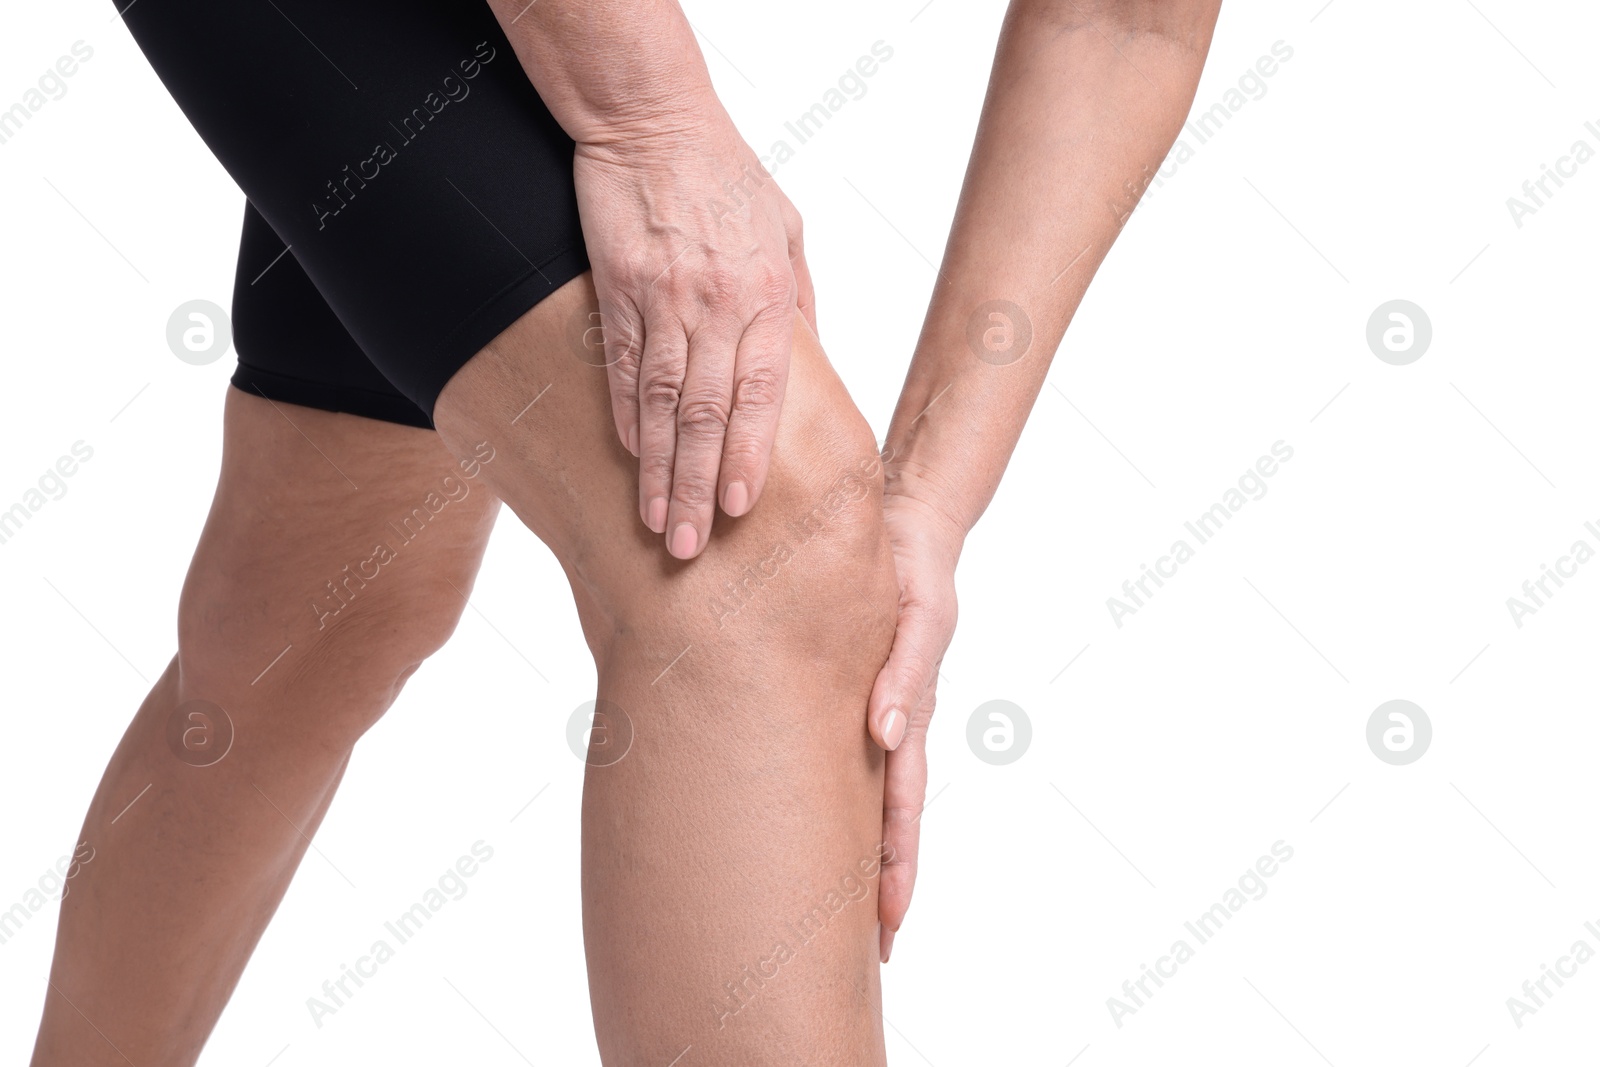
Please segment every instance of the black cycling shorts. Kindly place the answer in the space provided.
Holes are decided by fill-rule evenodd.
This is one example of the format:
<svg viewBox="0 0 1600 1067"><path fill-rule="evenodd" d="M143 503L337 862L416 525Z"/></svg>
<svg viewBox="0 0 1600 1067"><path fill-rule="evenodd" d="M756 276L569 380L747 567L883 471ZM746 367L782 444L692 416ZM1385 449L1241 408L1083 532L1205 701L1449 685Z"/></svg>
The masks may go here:
<svg viewBox="0 0 1600 1067"><path fill-rule="evenodd" d="M551 292L588 268L573 184L573 144L545 107L484 0L133 0L117 0L130 32L190 122L248 198L233 298L234 386L271 399L431 428L434 404L445 383L470 357Z"/></svg>

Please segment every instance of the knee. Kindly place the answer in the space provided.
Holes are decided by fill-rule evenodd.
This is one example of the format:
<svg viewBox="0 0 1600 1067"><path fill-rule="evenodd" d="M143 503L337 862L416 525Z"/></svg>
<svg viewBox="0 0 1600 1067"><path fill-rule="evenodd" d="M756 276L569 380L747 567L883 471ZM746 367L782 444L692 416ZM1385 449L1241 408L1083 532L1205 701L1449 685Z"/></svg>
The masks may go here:
<svg viewBox="0 0 1600 1067"><path fill-rule="evenodd" d="M707 554L709 616L720 634L781 642L780 646L839 665L884 661L893 634L898 602L898 585L882 511L883 461L863 421L860 433L831 433L828 439L815 441L797 463L777 464L763 501L721 545L715 539Z"/></svg>
<svg viewBox="0 0 1600 1067"><path fill-rule="evenodd" d="M362 578L359 568L314 587L287 589L282 576L265 587L245 571L192 570L181 596L178 615L178 700L207 700L227 709L241 709L262 729L338 747L350 746L388 709L411 674L450 638L465 608L464 592L472 586L473 566L453 574L449 568L424 574L379 572Z"/></svg>

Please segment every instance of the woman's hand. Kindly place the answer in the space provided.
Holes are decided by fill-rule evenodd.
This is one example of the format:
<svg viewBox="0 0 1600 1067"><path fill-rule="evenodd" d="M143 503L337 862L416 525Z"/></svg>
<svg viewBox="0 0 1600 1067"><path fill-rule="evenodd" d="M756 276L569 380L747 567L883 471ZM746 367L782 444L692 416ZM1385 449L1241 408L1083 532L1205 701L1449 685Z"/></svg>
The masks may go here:
<svg viewBox="0 0 1600 1067"><path fill-rule="evenodd" d="M732 517L750 510L764 486L788 373L794 312L798 306L815 332L812 285L803 255L800 217L713 98L675 118L665 118L635 132L609 132L603 141L578 142L575 161L576 188L599 306L616 429L626 448L640 459L639 504L641 518L679 559L693 558L706 546L718 503Z"/></svg>
<svg viewBox="0 0 1600 1067"><path fill-rule="evenodd" d="M879 903L881 960L887 963L894 938L908 910L916 875L920 822L927 786L926 732L934 710L938 670L955 630L958 610L953 575L966 531L938 507L896 488L892 474L883 505L901 590L896 633L888 661L878 675L868 703L869 732L888 753L886 759L883 840L887 846L881 871Z"/></svg>

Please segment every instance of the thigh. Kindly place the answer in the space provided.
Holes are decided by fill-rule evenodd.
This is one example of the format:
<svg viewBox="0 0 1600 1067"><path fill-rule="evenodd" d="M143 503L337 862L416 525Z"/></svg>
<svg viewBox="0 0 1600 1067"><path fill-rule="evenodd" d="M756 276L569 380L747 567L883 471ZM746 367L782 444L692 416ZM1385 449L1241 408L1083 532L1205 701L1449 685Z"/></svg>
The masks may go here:
<svg viewBox="0 0 1600 1067"><path fill-rule="evenodd" d="M192 1064L318 827L358 737L390 706L406 676L447 639L463 609L500 504L480 476L496 460L486 453L464 467L429 431L280 403L227 389L223 456L215 496L179 599L179 653L148 694L109 762L79 838L94 849L94 859L62 902L55 960L36 1063ZM204 907L174 906L194 900L201 886Z"/></svg>
<svg viewBox="0 0 1600 1067"><path fill-rule="evenodd" d="M463 610L500 505L481 473L497 460L490 446L469 446L465 457L456 457L428 430L273 401L231 387L226 390L223 457L214 498L184 583L179 609L179 665L184 695L238 707L247 718L293 716L300 705L282 698L297 686L341 688L350 699L317 708L316 740L351 743L392 698L400 682L447 639Z"/></svg>
<svg viewBox="0 0 1600 1067"><path fill-rule="evenodd" d="M872 435L802 320L796 319L796 350L767 488L758 507L738 520L720 516L706 552L690 562L671 558L638 518L636 460L619 445L611 426L604 370L587 358L582 336L595 302L585 274L518 321L448 382L435 413L440 435L458 453L474 440L490 439L502 457L488 474L498 493L555 552L568 573L599 671L598 713L584 795L584 924L596 1023L604 1062L699 1065L777 1063L881 1064L877 976L877 877L881 861L881 755L865 732L865 701L891 641L897 589L881 520L879 459Z"/></svg>

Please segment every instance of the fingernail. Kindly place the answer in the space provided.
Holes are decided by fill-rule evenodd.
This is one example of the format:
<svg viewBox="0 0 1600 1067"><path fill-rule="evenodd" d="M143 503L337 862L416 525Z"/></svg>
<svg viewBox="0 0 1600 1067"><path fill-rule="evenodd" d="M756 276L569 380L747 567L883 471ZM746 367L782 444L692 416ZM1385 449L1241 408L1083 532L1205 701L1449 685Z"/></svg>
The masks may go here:
<svg viewBox="0 0 1600 1067"><path fill-rule="evenodd" d="M670 550L673 555L681 559L686 559L692 556L697 546L698 536L694 527L688 523L681 523L674 529L670 545Z"/></svg>
<svg viewBox="0 0 1600 1067"><path fill-rule="evenodd" d="M724 494L724 509L727 514L737 517L745 513L749 505L749 491L742 481L732 481L727 487Z"/></svg>
<svg viewBox="0 0 1600 1067"><path fill-rule="evenodd" d="M891 930L885 930L881 942L881 957L880 962L886 965L889 961L895 936L895 932Z"/></svg>
<svg viewBox="0 0 1600 1067"><path fill-rule="evenodd" d="M896 708L891 708L884 717L881 728L883 739L888 750L895 750L903 739L907 723L906 717Z"/></svg>
<svg viewBox="0 0 1600 1067"><path fill-rule="evenodd" d="M639 436L637 427L630 427L628 433L626 446L629 452L637 458L639 454L638 439Z"/></svg>
<svg viewBox="0 0 1600 1067"><path fill-rule="evenodd" d="M666 498L662 497L654 497L648 503L646 513L646 525L654 532L659 534L665 532L665 528L668 505Z"/></svg>

